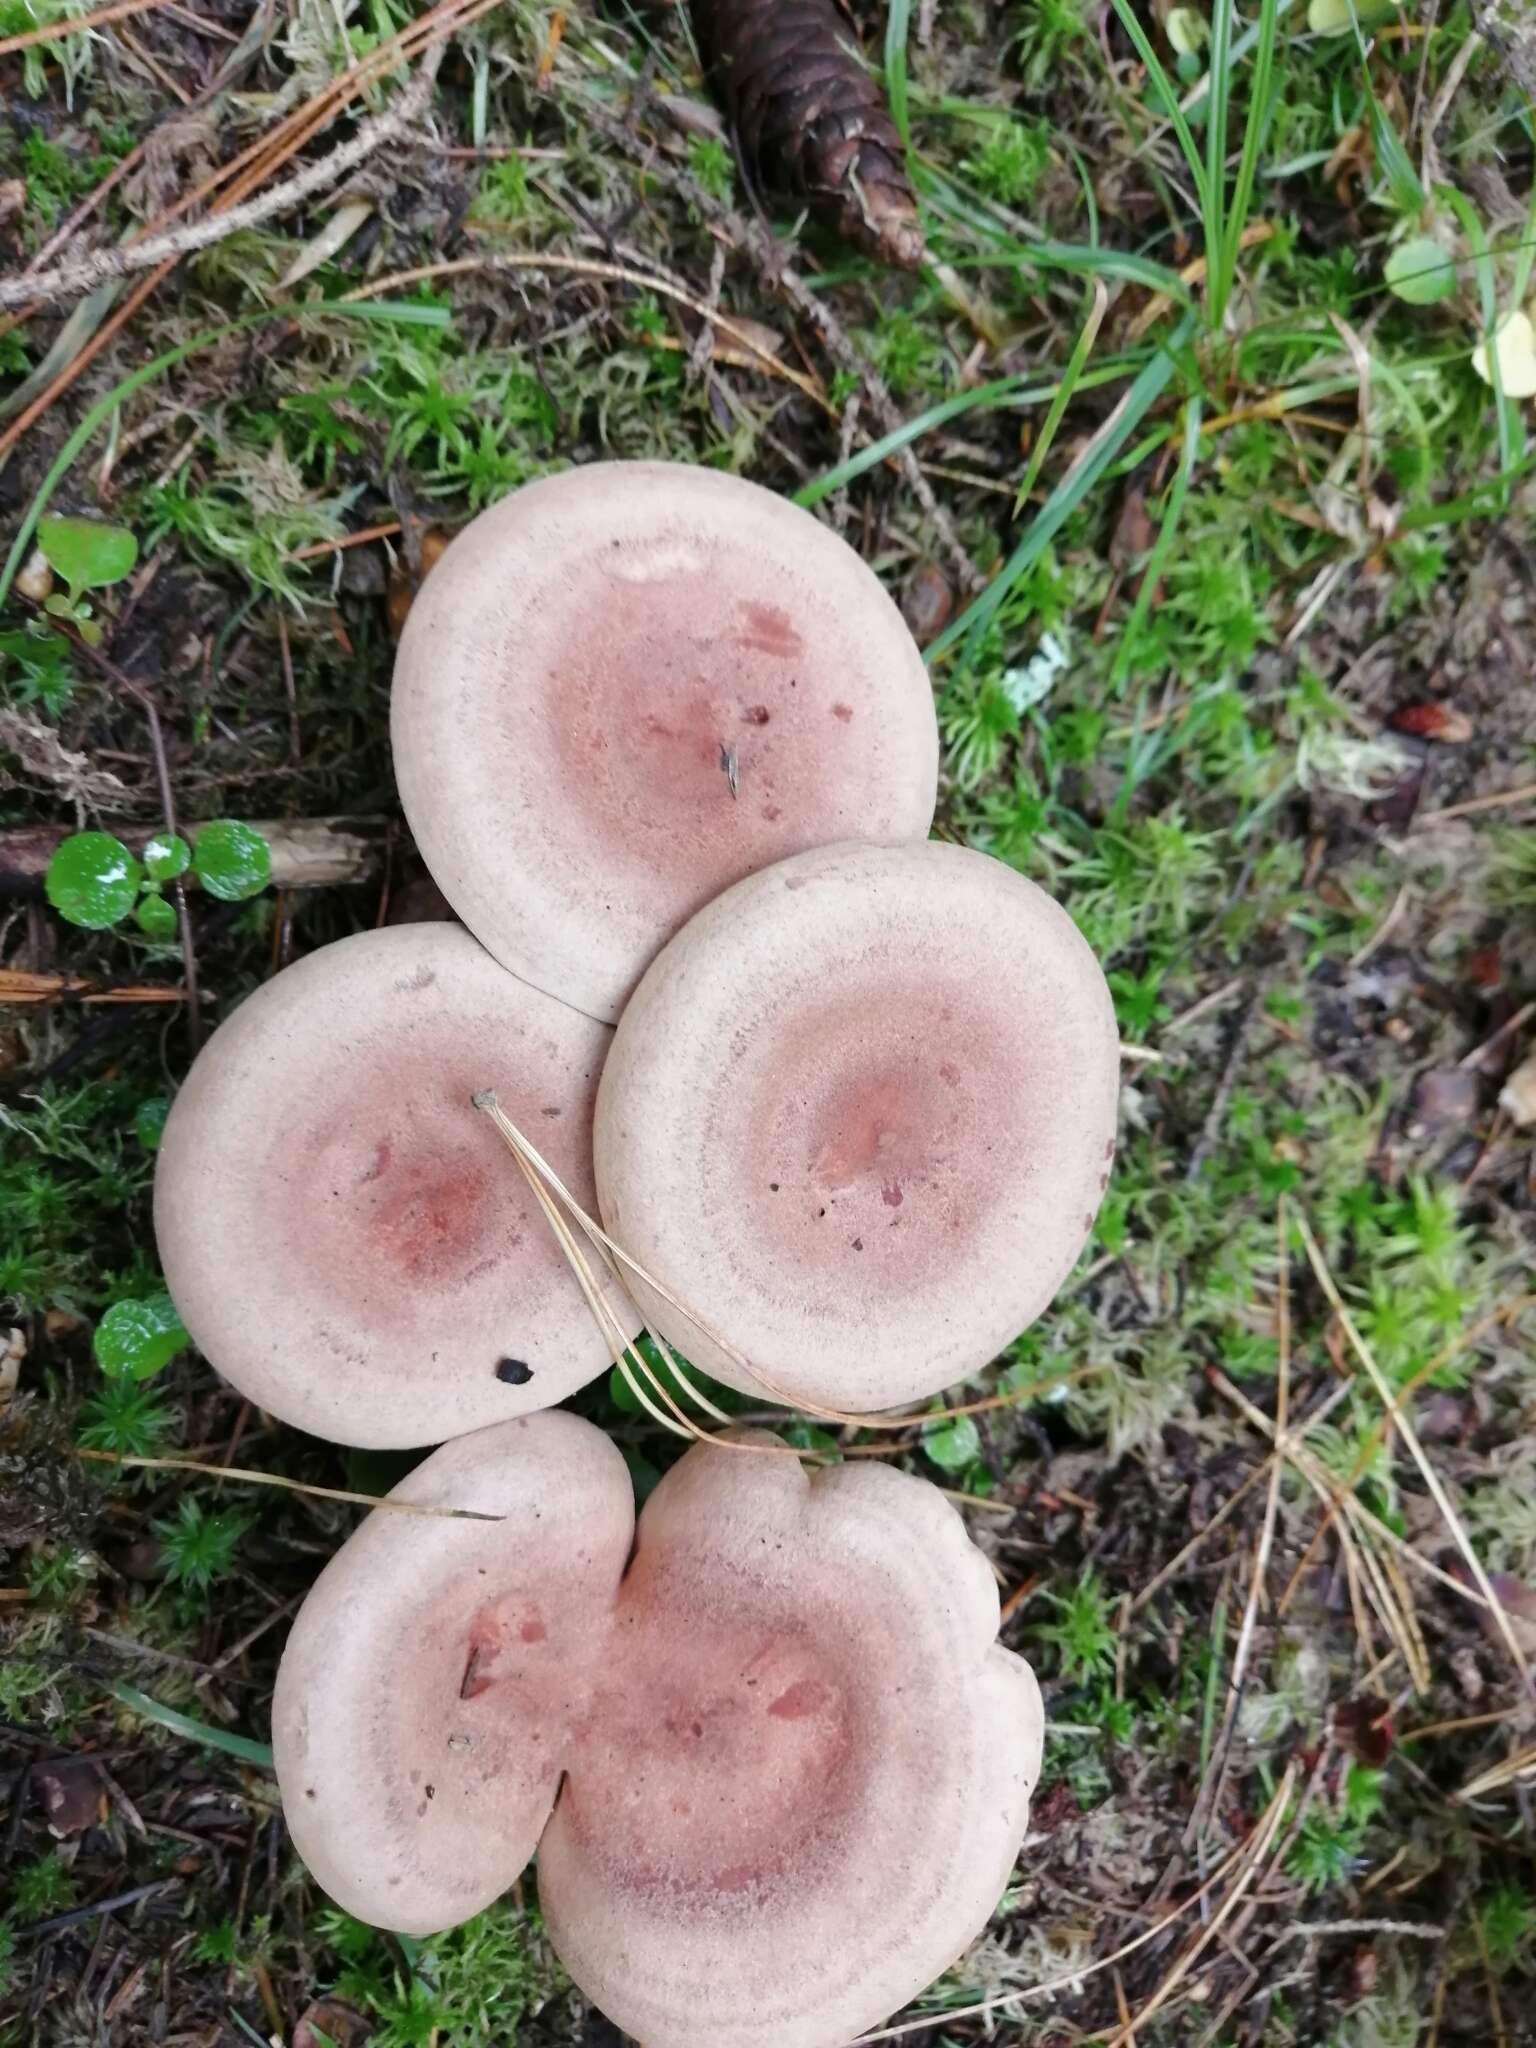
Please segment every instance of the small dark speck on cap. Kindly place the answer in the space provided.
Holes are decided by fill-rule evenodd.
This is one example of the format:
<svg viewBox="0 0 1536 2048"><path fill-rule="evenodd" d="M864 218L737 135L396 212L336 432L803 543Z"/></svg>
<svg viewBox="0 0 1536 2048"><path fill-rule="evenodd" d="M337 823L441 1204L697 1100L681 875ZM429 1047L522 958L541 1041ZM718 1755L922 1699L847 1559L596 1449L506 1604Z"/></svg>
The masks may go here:
<svg viewBox="0 0 1536 2048"><path fill-rule="evenodd" d="M510 1357L503 1357L497 1364L495 1368L496 1377L503 1383L518 1386L527 1385L533 1377L532 1368L521 1360Z"/></svg>

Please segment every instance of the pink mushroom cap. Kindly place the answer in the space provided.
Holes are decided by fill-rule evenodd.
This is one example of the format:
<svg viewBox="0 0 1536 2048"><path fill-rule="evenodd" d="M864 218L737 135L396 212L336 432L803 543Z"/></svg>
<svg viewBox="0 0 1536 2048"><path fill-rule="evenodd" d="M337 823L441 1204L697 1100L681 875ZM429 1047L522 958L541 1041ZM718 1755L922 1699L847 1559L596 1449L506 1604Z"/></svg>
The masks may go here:
<svg viewBox="0 0 1536 2048"><path fill-rule="evenodd" d="M590 1423L552 1412L462 1437L431 1456L390 1498L503 1515L499 1522L373 1514L321 1575L290 1633L275 1693L272 1740L288 1824L298 1851L330 1896L358 1917L415 1935L442 1929L489 1905L538 1847L539 1898L557 1951L582 1991L647 2048L837 2048L913 1996L953 1961L991 1917L1023 1838L1043 1740L1040 1695L1027 1665L998 1646L994 1577L954 1510L928 1482L868 1464L807 1474L791 1455L698 1445L666 1476L636 1522L622 1458Z"/></svg>
<svg viewBox="0 0 1536 2048"><path fill-rule="evenodd" d="M526 486L475 519L450 545L413 605L397 657L391 719L400 796L423 858L454 909L502 963L537 985L610 1022L657 948L694 912L730 883L807 846L853 837L894 843L926 835L936 801L937 737L930 682L908 630L874 574L843 541L805 512L762 488L712 470L662 463L597 463Z"/></svg>
<svg viewBox="0 0 1536 2048"><path fill-rule="evenodd" d="M1084 1245L1110 1172L1116 1129L1119 1038L1102 971L1068 916L1046 894L998 860L956 846L929 842L890 849L851 843L805 852L739 883L690 921L653 962L620 1022L600 1086L595 1128L596 1179L606 1229L658 1285L627 1281L649 1324L703 1369L742 1390L860 1413L923 1399L985 1365L1048 1305Z"/></svg>
<svg viewBox="0 0 1536 2048"><path fill-rule="evenodd" d="M167 1121L156 1170L155 1223L167 1283L189 1333L214 1366L256 1405L313 1434L357 1446L390 1447L434 1442L559 1401L610 1364L607 1345L516 1163L470 1096L489 1088L571 1186L591 1198L591 1125L597 1078L612 1033L589 1018L510 976L458 925L420 924L367 932L324 947L282 972L244 1002L198 1056ZM630 1306L615 1296L616 1313L631 1335L639 1327Z"/></svg>

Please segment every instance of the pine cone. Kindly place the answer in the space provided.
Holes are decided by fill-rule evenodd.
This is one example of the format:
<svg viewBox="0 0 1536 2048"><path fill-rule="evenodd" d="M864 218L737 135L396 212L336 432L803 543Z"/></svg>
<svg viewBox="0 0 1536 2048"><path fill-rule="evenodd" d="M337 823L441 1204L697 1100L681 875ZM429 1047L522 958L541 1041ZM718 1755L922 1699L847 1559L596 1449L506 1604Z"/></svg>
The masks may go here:
<svg viewBox="0 0 1536 2048"><path fill-rule="evenodd" d="M900 138L879 88L862 63L854 30L834 0L692 0L694 22L709 79L732 121L748 176L767 190L808 202L848 240L896 268L916 269L923 255L923 239Z"/></svg>

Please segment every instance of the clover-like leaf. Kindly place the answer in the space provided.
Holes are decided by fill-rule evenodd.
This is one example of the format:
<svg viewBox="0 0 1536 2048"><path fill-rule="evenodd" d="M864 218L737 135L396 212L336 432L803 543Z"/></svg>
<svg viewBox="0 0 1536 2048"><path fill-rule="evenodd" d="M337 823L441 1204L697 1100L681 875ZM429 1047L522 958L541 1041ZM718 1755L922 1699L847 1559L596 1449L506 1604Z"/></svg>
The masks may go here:
<svg viewBox="0 0 1536 2048"><path fill-rule="evenodd" d="M135 1110L134 1125L138 1141L145 1150L151 1152L158 1150L170 1107L169 1099L162 1096L147 1098Z"/></svg>
<svg viewBox="0 0 1536 2048"><path fill-rule="evenodd" d="M1391 0L1309 0L1306 25L1312 34L1330 36L1347 34L1357 21L1363 28L1390 10Z"/></svg>
<svg viewBox="0 0 1536 2048"><path fill-rule="evenodd" d="M930 1460L944 1470L954 1472L963 1470L979 1456L981 1449L980 1435L973 1417L963 1416L924 1431L923 1448Z"/></svg>
<svg viewBox="0 0 1536 2048"><path fill-rule="evenodd" d="M161 883L177 878L186 871L191 861L191 849L187 841L176 834L161 832L148 840L142 850L143 862L150 880Z"/></svg>
<svg viewBox="0 0 1536 2048"><path fill-rule="evenodd" d="M169 938L177 930L177 913L172 904L157 890L152 890L143 896L136 908L135 919L140 929L151 938Z"/></svg>
<svg viewBox="0 0 1536 2048"><path fill-rule="evenodd" d="M205 892L222 901L239 901L258 894L271 879L270 851L263 836L247 824L224 820L208 824L198 833L191 864Z"/></svg>
<svg viewBox="0 0 1536 2048"><path fill-rule="evenodd" d="M168 1294L162 1293L142 1299L120 1301L109 1308L97 1326L93 1342L95 1357L104 1374L144 1380L159 1372L186 1347L190 1339Z"/></svg>
<svg viewBox="0 0 1536 2048"><path fill-rule="evenodd" d="M1412 306L1436 304L1451 294L1455 287L1454 269L1444 250L1431 237L1419 236L1400 244L1389 254L1384 267L1385 283L1396 297Z"/></svg>
<svg viewBox="0 0 1536 2048"><path fill-rule="evenodd" d="M85 832L65 838L50 860L44 886L49 901L65 920L85 929L102 930L117 924L133 910L142 880L141 865L126 846L114 836L103 832Z"/></svg>
<svg viewBox="0 0 1536 2048"><path fill-rule="evenodd" d="M130 574L138 558L138 543L131 529L118 525L75 517L47 517L38 526L38 544L48 562L74 593L115 584Z"/></svg>

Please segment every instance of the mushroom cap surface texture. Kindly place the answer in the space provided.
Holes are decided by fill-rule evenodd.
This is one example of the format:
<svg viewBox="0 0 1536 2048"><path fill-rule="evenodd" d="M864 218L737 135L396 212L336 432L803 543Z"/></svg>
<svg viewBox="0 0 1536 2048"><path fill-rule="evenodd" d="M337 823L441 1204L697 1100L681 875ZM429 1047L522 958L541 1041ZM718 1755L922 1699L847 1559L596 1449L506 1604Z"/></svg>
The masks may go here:
<svg viewBox="0 0 1536 2048"><path fill-rule="evenodd" d="M328 1439L371 1448L435 1442L557 1402L610 1364L607 1345L515 1161L470 1094L488 1087L591 1200L591 1125L596 1084L612 1032L509 975L458 925L420 924L365 932L319 949L263 985L222 1025L196 1060L166 1123L155 1176L155 1223L166 1280L187 1329L211 1363L249 1399L283 1420ZM614 1309L631 1334L638 1327L631 1307L615 1294Z"/></svg>
<svg viewBox="0 0 1536 2048"><path fill-rule="evenodd" d="M893 843L926 836L935 806L938 750L931 684L905 623L871 570L836 534L769 490L702 467L643 462L590 464L523 487L477 517L451 544L414 602L396 657L391 722L399 792L420 852L449 902L498 960L534 984L610 1022L657 949L694 912L732 882L805 847L854 837Z"/></svg>
<svg viewBox="0 0 1536 2048"><path fill-rule="evenodd" d="M590 1423L556 1411L460 1437L428 1458L390 1497L504 1515L496 1522L374 1513L323 1572L292 1629L276 1685L272 1739L289 1831L315 1878L348 1912L407 1934L430 1934L480 1911L510 1884L537 1845L539 1898L556 1950L582 1991L647 2048L838 2048L911 1998L949 1965L989 1920L1023 1839L1043 1742L1040 1695L1027 1665L999 1646L996 1583L956 1512L928 1482L868 1464L807 1473L761 1433L691 1448L654 1491L638 1521L622 1457Z"/></svg>
<svg viewBox="0 0 1536 2048"><path fill-rule="evenodd" d="M862 1413L922 1399L980 1368L1046 1308L1083 1247L1109 1175L1116 1134L1119 1037L1102 971L1068 916L1043 892L996 859L946 843L890 848L848 844L809 851L739 883L693 919L653 962L620 1022L599 1089L594 1150L602 1219L615 1241L698 1322L632 1275L625 1280L649 1324L702 1369L747 1392Z"/></svg>

